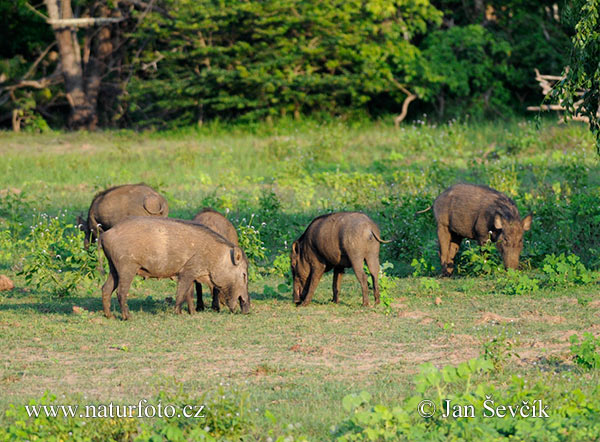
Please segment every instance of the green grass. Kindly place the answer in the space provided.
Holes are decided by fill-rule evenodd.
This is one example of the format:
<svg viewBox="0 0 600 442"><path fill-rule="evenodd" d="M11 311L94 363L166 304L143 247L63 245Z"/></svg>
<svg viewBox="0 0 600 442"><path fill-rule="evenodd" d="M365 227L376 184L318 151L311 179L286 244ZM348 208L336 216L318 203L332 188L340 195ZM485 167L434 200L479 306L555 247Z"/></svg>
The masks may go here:
<svg viewBox="0 0 600 442"><path fill-rule="evenodd" d="M597 272L593 284L542 289L530 295L501 295L497 277L465 275L439 280L439 288L424 288L420 278L412 277L411 259L422 258L438 269L434 218L428 213L416 217L413 212L427 207L443 189L460 180L492 185L515 199L522 213L534 211L534 229L526 235L522 262L528 274L539 275L541 262L548 253L577 253L587 267L597 271L600 265L600 165L586 127L543 122L539 130L531 123L424 125L396 129L385 124L297 123L283 121L274 126L230 127L214 126L171 133L104 132L100 133L0 134L0 197L17 190L19 208L0 206L0 230L12 227L19 209L26 227L36 213L66 211L69 218L86 211L95 192L111 185L144 181L160 190L170 202L170 216L190 218L205 204L226 212L235 225L252 222L266 247L266 259L255 263L259 279L251 282L252 314L206 313L176 316L166 298L175 296L174 281L135 281L130 296L131 322L102 317L99 285L82 287L72 297L56 298L27 284L17 273L28 258L23 245L16 245L9 256L0 253L0 272L16 280L16 290L0 293L0 410L41 396L45 390L67 397L59 403L115 402L131 404L156 397L160 391L175 393L181 388L195 398L222 385L243 395L254 427L252 438L265 438L272 424L263 414L268 409L276 416L278 431L284 432L288 424L301 424L295 432L319 441L329 438L329 428L347 417L340 403L345 395L367 389L375 401L392 405L411 394L419 363L456 364L483 353L483 344L502 332L514 339L516 356L492 380L500 389L513 374L550 383L557 389L589 391L599 383L597 371L583 371L572 363L568 338L572 333L600 332ZM382 247L382 261L392 262L399 284L392 291L392 308L362 308L359 285L351 272L344 277L339 305L331 305L331 274L322 279L311 306L296 309L290 294L276 291L283 278L269 274L274 257L285 252L313 217L327 210L363 209L379 223L384 237L396 240ZM72 306L84 307L89 313L75 314Z"/></svg>

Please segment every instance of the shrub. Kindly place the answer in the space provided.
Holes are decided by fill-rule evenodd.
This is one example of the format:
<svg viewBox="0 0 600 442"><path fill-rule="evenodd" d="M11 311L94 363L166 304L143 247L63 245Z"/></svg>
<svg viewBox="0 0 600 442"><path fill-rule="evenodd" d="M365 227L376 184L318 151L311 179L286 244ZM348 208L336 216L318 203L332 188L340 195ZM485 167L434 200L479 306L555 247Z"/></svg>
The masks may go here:
<svg viewBox="0 0 600 442"><path fill-rule="evenodd" d="M504 270L500 257L496 249L495 243L489 241L481 247L467 239L466 243L467 247L460 255L457 266L457 272L464 275L473 276L492 275Z"/></svg>
<svg viewBox="0 0 600 442"><path fill-rule="evenodd" d="M389 314L391 311L391 305L394 299L393 294L393 290L397 287L398 283L398 279L386 273L386 270L390 269L390 271L394 267L392 263L386 261L380 266L379 276L380 300L385 310L386 314Z"/></svg>
<svg viewBox="0 0 600 442"><path fill-rule="evenodd" d="M266 259L265 249L263 241L262 241L259 229L252 224L255 215L253 214L247 224L245 219L237 226L239 245L246 254L249 264L249 280L254 281L260 278L260 272L262 269L262 265Z"/></svg>
<svg viewBox="0 0 600 442"><path fill-rule="evenodd" d="M494 368L492 362L483 358L476 358L455 366L446 366L439 370L430 363L420 366L420 372L414 379L417 394L402 401L397 405L390 407L380 404L372 404L370 396L367 392L346 396L342 402L344 409L350 413L349 417L334 429L334 434L339 442L356 441L389 441L404 440L408 441L471 440L550 440L583 441L596 440L600 435L600 387L586 395L579 389L570 392L554 389L552 383L540 382L532 384L514 375L503 390L496 389L493 384L482 378ZM446 399L452 406L460 404L463 415L442 416ZM500 405L504 406L504 418L491 412ZM532 410L538 403L537 416L543 416L542 409L548 417L532 418ZM472 415L465 416L466 407L472 407ZM516 413L513 417L508 406Z"/></svg>
<svg viewBox="0 0 600 442"><path fill-rule="evenodd" d="M500 293L511 295L521 295L534 293L538 291L540 282L538 279L529 277L526 273L517 271L513 269L508 269L504 276L498 279L498 289Z"/></svg>
<svg viewBox="0 0 600 442"><path fill-rule="evenodd" d="M578 256L573 254L567 255L562 253L558 256L552 254L546 257L542 263L542 270L547 279L546 283L551 286L562 286L588 284L593 281L593 277L592 272L587 269Z"/></svg>
<svg viewBox="0 0 600 442"><path fill-rule="evenodd" d="M39 215L37 221L30 228L30 232L25 241L29 249L27 258L24 263L23 269L19 274L25 276L25 280L39 289L48 290L52 295L60 297L71 295L81 283L95 281L97 274L95 270L97 266L97 249L92 245L87 251L83 247L84 233L72 224L65 221L65 213L53 218L45 214Z"/></svg>
<svg viewBox="0 0 600 442"><path fill-rule="evenodd" d="M576 363L581 366L590 369L596 369L600 368L600 338L594 337L592 333L584 332L582 341L580 342L577 335L571 335L569 339L571 343L570 350Z"/></svg>

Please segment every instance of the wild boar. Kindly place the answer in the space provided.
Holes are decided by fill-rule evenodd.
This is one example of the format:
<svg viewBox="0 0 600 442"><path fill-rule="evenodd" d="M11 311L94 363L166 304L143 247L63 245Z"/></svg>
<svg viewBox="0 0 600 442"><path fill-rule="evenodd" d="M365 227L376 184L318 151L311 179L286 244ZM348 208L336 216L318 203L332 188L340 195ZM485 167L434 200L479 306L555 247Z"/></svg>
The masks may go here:
<svg viewBox="0 0 600 442"><path fill-rule="evenodd" d="M364 306L369 306L367 277L363 267L365 260L372 278L375 303L379 304L380 300L378 280L380 243L391 242L381 240L379 227L364 213L356 212L338 212L317 217L310 224L302 235L292 244L291 257L291 268L293 279L293 298L297 305L308 305L323 274L333 269L333 302L337 303L340 289L341 278L345 268L352 267L361 286Z"/></svg>
<svg viewBox="0 0 600 442"><path fill-rule="evenodd" d="M150 217L131 217L100 235L99 244L108 260L110 273L102 289L103 308L105 316L110 317L110 298L116 288L123 319L130 318L127 302L128 291L135 274L145 277L160 278L178 277L178 282L175 305L175 313L181 313L181 305L185 299L188 305L189 313L193 314L193 283L197 282L218 288L223 295L229 308L233 311L238 301L243 313L248 313L250 305L247 274L248 266L247 258L241 249L206 227L188 221Z"/></svg>
<svg viewBox="0 0 600 442"><path fill-rule="evenodd" d="M468 184L456 184L446 190L438 196L433 205L433 210L437 225L437 230L442 271L445 276L450 276L454 269L454 258L458 251L463 238L476 239L481 246L490 239L497 243L497 247L502 257L505 267L514 269L518 268L520 254L523 247L523 234L530 229L532 220L531 214L521 219L516 204L507 196L487 186Z"/></svg>
<svg viewBox="0 0 600 442"><path fill-rule="evenodd" d="M86 235L85 244L87 249L90 239L94 242L99 234L108 230L119 222L131 216L142 216L167 217L169 211L167 201L152 188L141 183L123 185L110 188L98 193L94 198L88 212L88 218L85 222L80 216L77 222Z"/></svg>
<svg viewBox="0 0 600 442"><path fill-rule="evenodd" d="M204 208L193 218L193 222L201 224L209 228L222 236L234 245L239 246L238 234L232 223L222 214L210 208ZM225 304L224 298L219 296L219 290L214 286L212 296L212 306L213 310L218 311L220 310L220 303ZM197 282L196 284L197 302L196 310L200 311L204 310L204 304L202 296L202 288L201 284Z"/></svg>

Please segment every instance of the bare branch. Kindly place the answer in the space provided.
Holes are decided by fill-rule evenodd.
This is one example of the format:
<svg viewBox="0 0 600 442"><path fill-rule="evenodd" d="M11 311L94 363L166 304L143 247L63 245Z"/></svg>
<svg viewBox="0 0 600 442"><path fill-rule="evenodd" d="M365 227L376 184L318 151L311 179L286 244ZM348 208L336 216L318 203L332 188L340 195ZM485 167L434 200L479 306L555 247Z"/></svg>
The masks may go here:
<svg viewBox="0 0 600 442"><path fill-rule="evenodd" d="M49 24L55 29L60 29L74 27L82 28L85 27L98 26L117 23L124 21L126 19L123 17L118 18L110 17L104 18L80 18L58 19L48 19L47 22Z"/></svg>
<svg viewBox="0 0 600 442"><path fill-rule="evenodd" d="M31 75L32 75L38 65L45 57L48 53L56 44L56 42L53 42L45 49L35 61L22 78L23 80L27 78Z"/></svg>

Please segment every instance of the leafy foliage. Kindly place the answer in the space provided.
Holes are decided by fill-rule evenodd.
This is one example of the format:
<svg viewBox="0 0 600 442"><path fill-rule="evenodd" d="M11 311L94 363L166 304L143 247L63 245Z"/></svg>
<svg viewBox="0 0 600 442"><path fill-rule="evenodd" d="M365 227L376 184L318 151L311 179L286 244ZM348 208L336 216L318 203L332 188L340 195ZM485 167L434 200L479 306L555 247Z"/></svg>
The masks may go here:
<svg viewBox="0 0 600 442"><path fill-rule="evenodd" d="M536 278L531 278L527 273L516 271L513 269L508 269L505 275L499 278L498 281L499 291L504 294L511 295L522 295L535 293L540 289L540 280Z"/></svg>
<svg viewBox="0 0 600 442"><path fill-rule="evenodd" d="M45 214L40 215L37 221L31 226L31 230L25 241L29 249L28 257L20 274L25 276L25 280L37 288L47 289L52 295L60 297L71 295L80 283L95 281L96 276L97 256L95 247L91 247L86 251L82 246L84 237L84 233L71 224L64 220L65 214L55 217L50 217Z"/></svg>
<svg viewBox="0 0 600 442"><path fill-rule="evenodd" d="M547 284L554 286L561 286L583 284L587 284L592 282L593 278L592 274L585 266L577 255L571 254L567 256L563 253L558 256L552 254L547 256L542 263L542 270L547 278Z"/></svg>
<svg viewBox="0 0 600 442"><path fill-rule="evenodd" d="M217 117L250 119L289 114L297 116L315 111L333 114L349 109L377 108L382 101L388 101L396 109L406 95L396 84L407 85L419 92L422 77L428 75L421 66L419 50L410 41L426 32L429 23L438 23L441 14L426 0L385 0L320 2L312 0L298 0L255 2L235 1L223 2L201 1L163 0L162 5L173 15L168 18L153 13L142 22L137 34L139 39L146 42L145 50L140 60L141 66L159 59L157 69L140 69L129 86L130 110L135 119L154 125L169 120L181 124L190 124Z"/></svg>
<svg viewBox="0 0 600 442"><path fill-rule="evenodd" d="M565 15L568 21L573 25L575 32L572 38L573 48L569 58L569 62L564 71L565 79L559 83L553 92L553 96L559 98L561 103L571 116L582 115L588 118L590 123L590 128L596 137L596 147L600 155L600 120L598 116L598 109L600 105L600 67L597 61L600 54L600 3L596 0L577 0L570 3ZM580 90L584 91L582 104L576 105L580 98Z"/></svg>
<svg viewBox="0 0 600 442"><path fill-rule="evenodd" d="M577 335L571 335L569 339L571 343L570 349L573 356L573 360L579 365L585 368L592 369L596 369L600 368L600 338L595 337L591 332L585 332L581 341Z"/></svg>
<svg viewBox="0 0 600 442"><path fill-rule="evenodd" d="M473 276L489 275L498 273L503 271L503 266L499 255L496 249L495 243L489 241L482 246L480 246L471 241L467 240L467 248L461 254L458 263L457 269L459 274L463 274Z"/></svg>
<svg viewBox="0 0 600 442"><path fill-rule="evenodd" d="M508 438L516 440L543 440L584 441L596 439L600 434L600 402L597 389L588 395L578 390L567 393L553 390L551 385L541 382L529 384L523 379L515 376L511 378L506 388L499 391L491 382L481 379L494 368L491 362L482 358L475 358L456 366L446 366L438 370L431 363L420 366L420 373L414 378L417 394L392 407L372 403L370 395L366 392L345 397L342 404L351 416L335 428L335 434L339 442L358 441L418 440L422 441L447 440L504 440ZM446 400L453 406L472 407L473 416L442 416ZM548 418L532 418L532 410L541 399L540 411L545 405ZM500 405L504 406L505 417L493 416L491 411ZM426 418L418 413L431 412L431 417ZM512 408L515 418L510 414Z"/></svg>

